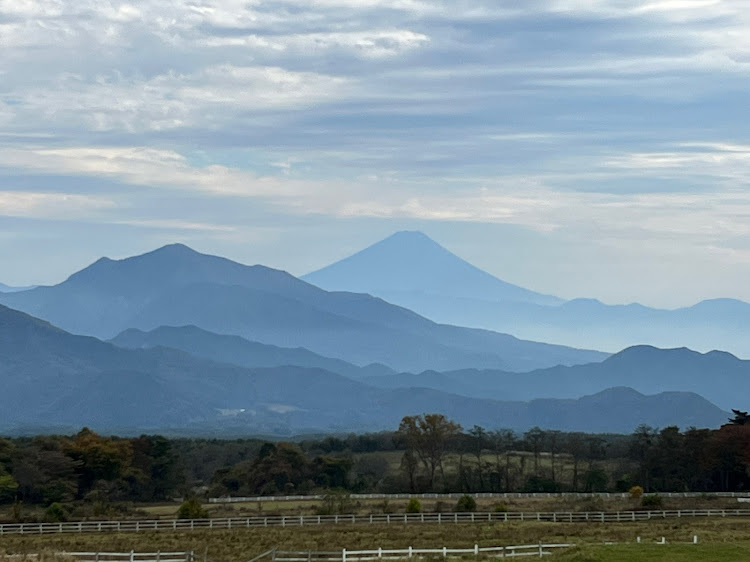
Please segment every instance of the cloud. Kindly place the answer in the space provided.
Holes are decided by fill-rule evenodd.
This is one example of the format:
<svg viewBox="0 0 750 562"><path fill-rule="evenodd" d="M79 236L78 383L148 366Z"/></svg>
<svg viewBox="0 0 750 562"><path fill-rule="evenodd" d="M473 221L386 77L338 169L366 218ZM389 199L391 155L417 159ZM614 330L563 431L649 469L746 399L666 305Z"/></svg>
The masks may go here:
<svg viewBox="0 0 750 562"><path fill-rule="evenodd" d="M21 101L13 108L6 107L6 113L15 113L11 123L17 125L43 117L47 122L70 126L86 122L91 131L117 130L127 132L150 131L201 126L208 127L219 127L236 112L255 113L278 109L298 109L345 95L346 79L309 72L295 72L276 67L220 65L204 68L198 73L186 75L171 73L144 80L114 76L99 76L93 84L78 75L61 75L53 87L33 88L15 94Z"/></svg>
<svg viewBox="0 0 750 562"><path fill-rule="evenodd" d="M271 217L275 228L301 224L306 216L354 227L369 221L396 223L510 224L548 236L571 237L582 249L603 244L617 253L644 244L669 256L669 246L723 248L720 259L747 259L729 240L747 235L747 178L750 171L750 134L743 119L750 80L750 12L745 0L530 0L518 4L491 0L149 0L98 2L91 0L0 1L0 162L5 180L0 215L55 220L73 216L83 224L108 224L148 233L149 241L175 231L192 239L242 239L244 217Z"/></svg>
<svg viewBox="0 0 750 562"><path fill-rule="evenodd" d="M34 218L53 218L63 220L76 220L115 206L114 202L104 197L88 196L64 193L0 191L0 216Z"/></svg>

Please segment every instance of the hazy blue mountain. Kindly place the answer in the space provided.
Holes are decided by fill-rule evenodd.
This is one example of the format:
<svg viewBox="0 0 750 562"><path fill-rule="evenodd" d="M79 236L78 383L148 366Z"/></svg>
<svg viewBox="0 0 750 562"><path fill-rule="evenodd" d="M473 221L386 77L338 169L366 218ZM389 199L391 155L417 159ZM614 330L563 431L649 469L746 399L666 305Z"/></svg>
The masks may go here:
<svg viewBox="0 0 750 562"><path fill-rule="evenodd" d="M593 299L576 299L566 302L505 283L465 262L419 232L400 232L352 256L302 278L327 290L351 290L368 293L409 309L437 322L493 330L529 340L550 342L568 346L601 349L614 352L633 345L646 344L662 347L687 347L701 351L723 349L750 359L750 304L731 299L706 300L690 307L673 310L654 309L638 304L608 305Z"/></svg>
<svg viewBox="0 0 750 562"><path fill-rule="evenodd" d="M562 300L555 297L534 292L503 281L461 259L419 231L401 231L353 255L317 271L304 275L302 279L327 290L350 291L369 293L398 303L400 298L408 300L411 294L424 294L436 299L461 297L482 300L503 302L508 301L541 304L562 304Z"/></svg>
<svg viewBox="0 0 750 562"><path fill-rule="evenodd" d="M120 347L135 349L147 349L157 347L164 347L181 350L195 356L251 368L268 367L293 366L320 368L352 378L361 378L369 376L396 374L393 370L383 365L373 364L363 368L341 360L325 357L303 348L286 348L249 341L238 336L215 334L194 326L170 327L163 326L149 332L133 329L126 330L110 341Z"/></svg>
<svg viewBox="0 0 750 562"><path fill-rule="evenodd" d="M23 291L28 290L33 288L35 287L17 287L6 285L2 283L0 283L0 292L5 293L9 293Z"/></svg>
<svg viewBox="0 0 750 562"><path fill-rule="evenodd" d="M491 370L470 369L441 373L430 371L418 375L404 374L369 377L364 382L383 388L429 387L444 392L458 392L467 396L511 400L526 400L543 397L558 398L575 398L613 387L628 386L642 393L651 394L667 391L687 391L696 393L723 408L750 409L750 361L741 360L729 353L716 351L703 354L685 348L673 349L659 349L649 346L636 346L624 350L600 363L567 367L557 367L520 374Z"/></svg>
<svg viewBox="0 0 750 562"><path fill-rule="evenodd" d="M454 395L425 388L382 390L322 369L295 367L251 369L204 360L170 348L126 349L90 337L71 335L47 323L8 308L0 307L0 428L4 433L22 427L79 427L85 425L101 430L177 429L199 432L291 433L308 430L339 431L393 429L404 415L427 412L441 412L467 426L479 424L489 428L506 427L522 430L534 425L565 430L631 432L638 424L718 426L728 415L700 397L687 393L666 393L656 396L643 396L628 389L617 389L575 400L500 401Z"/></svg>
<svg viewBox="0 0 750 562"><path fill-rule="evenodd" d="M240 336L248 340L290 348L303 347L316 353L362 366L380 362L399 371L446 370L466 367L493 368L520 371L561 364L580 364L604 359L608 354L524 341L503 334L436 324L408 310L364 294L325 291L283 272L262 266L247 266L222 258L200 254L182 245L171 245L143 255L118 261L103 258L58 285L0 295L0 303L49 321L70 332L109 339L129 328L152 330L161 326L193 325L215 333Z"/></svg>

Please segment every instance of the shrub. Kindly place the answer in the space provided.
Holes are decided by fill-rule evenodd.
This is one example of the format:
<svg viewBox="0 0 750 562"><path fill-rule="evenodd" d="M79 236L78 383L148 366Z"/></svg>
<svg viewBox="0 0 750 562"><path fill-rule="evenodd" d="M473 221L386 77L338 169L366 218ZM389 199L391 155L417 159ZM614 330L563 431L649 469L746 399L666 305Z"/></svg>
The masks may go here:
<svg viewBox="0 0 750 562"><path fill-rule="evenodd" d="M19 485L9 474L0 474L0 503L11 503L15 500Z"/></svg>
<svg viewBox="0 0 750 562"><path fill-rule="evenodd" d="M407 505L406 509L406 513L421 513L422 509L421 502L416 498L411 498Z"/></svg>
<svg viewBox="0 0 750 562"><path fill-rule="evenodd" d="M640 486L634 486L629 489L629 494L631 498L635 499L639 499L643 496L644 492L644 489Z"/></svg>
<svg viewBox="0 0 750 562"><path fill-rule="evenodd" d="M499 513L503 513L508 512L508 510L507 506L503 503L499 503L494 506L494 512Z"/></svg>
<svg viewBox="0 0 750 562"><path fill-rule="evenodd" d="M649 495L644 495L641 500L641 506L649 508L661 508L663 505L663 501L662 497L657 494L653 494Z"/></svg>
<svg viewBox="0 0 750 562"><path fill-rule="evenodd" d="M197 498L189 498L182 503L178 510L177 515L178 519L201 519L209 517L208 511L204 509L200 502Z"/></svg>
<svg viewBox="0 0 750 562"><path fill-rule="evenodd" d="M352 501L351 497L348 493L340 491L331 491L324 495L322 505L316 507L316 514L323 515L349 514L354 512L356 507Z"/></svg>
<svg viewBox="0 0 750 562"><path fill-rule="evenodd" d="M476 501L473 496L467 494L461 497L458 501L456 505L456 512L472 512L476 511L477 506Z"/></svg>
<svg viewBox="0 0 750 562"><path fill-rule="evenodd" d="M45 511L45 519L49 522L62 522L66 520L67 516L62 504L55 502L50 505Z"/></svg>

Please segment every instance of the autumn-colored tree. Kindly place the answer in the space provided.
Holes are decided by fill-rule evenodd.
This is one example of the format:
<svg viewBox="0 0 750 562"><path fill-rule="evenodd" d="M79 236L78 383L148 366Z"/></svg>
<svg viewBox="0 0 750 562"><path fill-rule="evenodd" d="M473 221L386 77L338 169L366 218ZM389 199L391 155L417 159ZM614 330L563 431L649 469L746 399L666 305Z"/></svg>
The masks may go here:
<svg viewBox="0 0 750 562"><path fill-rule="evenodd" d="M406 445L407 451L416 456L421 462L426 472L429 489L434 489L436 475L439 470L443 483L445 479L443 462L447 452L448 441L460 433L461 429L460 425L448 419L443 414L425 414L417 416L407 416L402 419L397 435L402 439Z"/></svg>

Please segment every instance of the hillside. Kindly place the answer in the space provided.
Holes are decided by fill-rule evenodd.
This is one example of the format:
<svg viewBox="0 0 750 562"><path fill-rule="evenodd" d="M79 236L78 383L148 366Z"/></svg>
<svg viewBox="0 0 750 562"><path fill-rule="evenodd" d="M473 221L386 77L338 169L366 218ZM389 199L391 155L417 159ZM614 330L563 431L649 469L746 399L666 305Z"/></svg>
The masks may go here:
<svg viewBox="0 0 750 562"><path fill-rule="evenodd" d="M602 360L607 354L519 340L509 335L437 324L408 310L364 294L325 291L283 272L262 266L247 266L222 258L201 254L181 245L171 245L143 255L117 261L103 258L58 285L8 294L0 293L0 303L49 321L70 332L108 339L131 327L146 331L163 326L195 326L215 333L240 336L248 340L284 347L303 347L318 354L346 361L359 366L380 362L398 371L446 370L470 367L522 371L561 364L566 365Z"/></svg>
<svg viewBox="0 0 750 562"><path fill-rule="evenodd" d="M237 336L215 334L194 326L172 327L164 326L148 332L134 329L126 330L109 341L120 347L132 349L146 349L158 347L164 347L176 349L189 353L194 356L251 368L291 366L318 368L353 378L361 378L365 376L396 374L384 365L372 365L362 368L347 362L322 356L303 348L286 348L249 341Z"/></svg>
<svg viewBox="0 0 750 562"><path fill-rule="evenodd" d="M287 433L307 430L338 431L393 429L404 415L426 412L441 412L469 427L477 423L489 428L508 427L521 430L536 425L565 430L630 431L640 423L716 426L728 415L699 397L686 393L672 393L649 398L630 391L616 390L602 396L570 400L543 400L526 403L473 398L426 389L379 389L322 369L295 367L251 369L204 360L179 351L163 348L126 350L93 338L69 334L47 323L8 308L0 307L0 383L5 391L0 394L0 429L7 433L25 427L78 427L86 425L96 429L128 431L178 429L198 431L236 429L249 433ZM619 412L605 417L601 412Z"/></svg>
<svg viewBox="0 0 750 562"><path fill-rule="evenodd" d="M2 283L0 283L0 293L9 293L23 291L30 289L34 287L17 287L6 285Z"/></svg>
<svg viewBox="0 0 750 562"><path fill-rule="evenodd" d="M750 409L750 361L743 361L728 353L715 351L703 354L685 348L671 349L660 349L649 346L635 346L614 355L603 362L585 365L544 369L522 374L491 370L468 369L442 373L428 371L418 375L400 374L366 378L366 383L383 388L427 387L446 392L459 392L464 395L499 399L526 400L543 397L558 398L575 398L613 387L630 387L647 395L667 391L682 391L693 392L724 408Z"/></svg>

